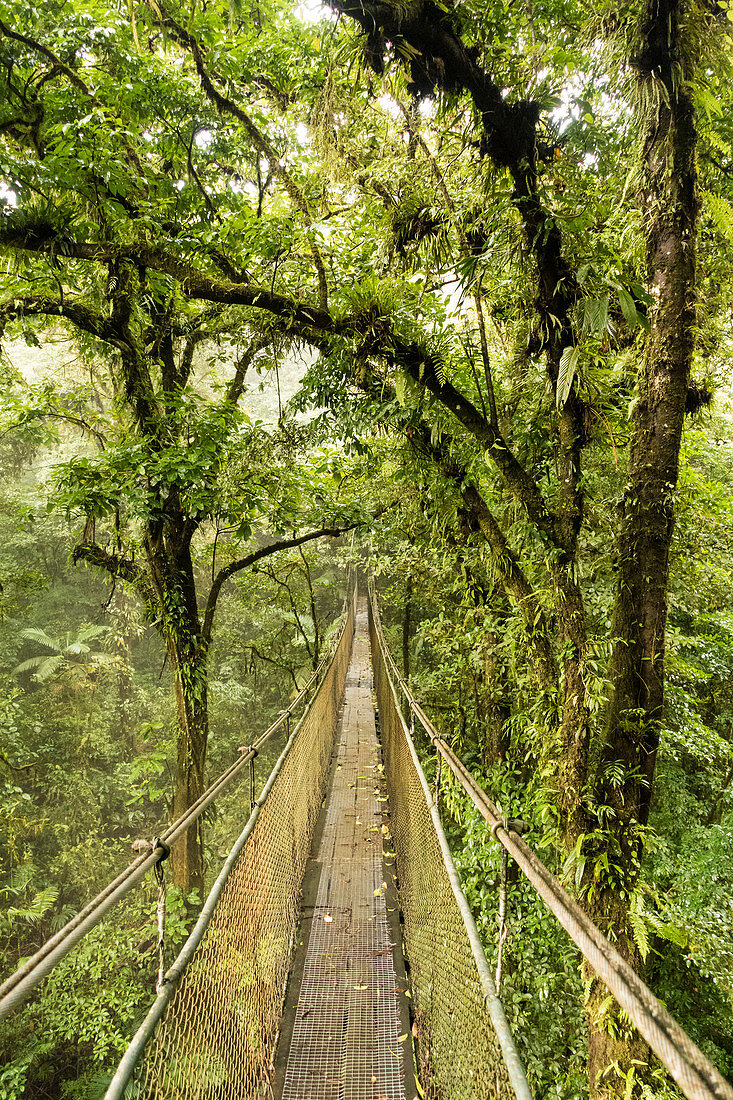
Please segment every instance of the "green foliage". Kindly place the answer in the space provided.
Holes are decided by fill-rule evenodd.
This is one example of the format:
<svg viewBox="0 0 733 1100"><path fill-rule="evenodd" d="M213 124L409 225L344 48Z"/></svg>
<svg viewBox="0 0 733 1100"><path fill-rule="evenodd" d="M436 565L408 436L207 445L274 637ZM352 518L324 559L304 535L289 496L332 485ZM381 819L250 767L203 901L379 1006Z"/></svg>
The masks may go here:
<svg viewBox="0 0 733 1100"><path fill-rule="evenodd" d="M126 1047L130 1033L146 1011L154 991L157 970L155 892L151 886L135 901L126 903L91 933L60 963L43 986L35 1006L17 1014L1 1040L4 1068L0 1073L0 1097L15 1100L39 1088L62 1090L65 1096L82 1098L94 1077L108 1085L114 1066ZM187 934L186 908L179 892L168 889L165 942L171 958ZM74 1064L85 1066L84 1072L70 1075Z"/></svg>
<svg viewBox="0 0 733 1100"><path fill-rule="evenodd" d="M50 652L51 656L39 656L28 658L17 665L13 671L17 674L32 672L32 679L38 682L42 682L56 676L66 668L76 666L86 670L110 661L110 655L102 653L92 653L87 642L108 632L106 627L90 625L80 629L74 640L68 633L65 640L50 637L43 629L31 627L21 630L19 635L24 641L31 642Z"/></svg>
<svg viewBox="0 0 733 1100"><path fill-rule="evenodd" d="M377 516L369 557L385 590L390 635L428 709L503 806L529 819L551 862L590 906L609 896L624 898L626 933L665 996L715 1059L728 1058L730 1038L730 839L733 694L730 411L731 211L730 19L700 3L687 4L681 55L697 114L700 183L696 389L718 404L687 427L676 494L664 718L650 827L637 824L632 803L645 786L640 767L604 752L617 601L617 545L633 421L649 396L638 382L659 293L636 200L642 181L637 143L661 93L639 87L640 6L607 4L592 13L574 0L439 6L441 25L462 34L461 50L507 96L510 144L530 115L539 121L522 168L488 152L490 113L478 109L439 57L419 103L402 67L410 49L358 38L348 18L311 17L273 2L165 6L83 0L34 4L0 3L0 20L23 37L0 36L0 296L4 329L0 447L5 483L0 493L0 854L8 967L89 894L90 867L121 861L131 835L152 835L167 816L177 760L190 760L171 697L174 678L205 731L212 772L267 722L316 665L340 599L340 553L286 550L225 582L211 639L201 637L202 612L218 572L280 537ZM121 922L113 930L109 972L97 942L63 974L80 987L64 1020L60 986L42 1008L44 1035L23 1016L0 1087L7 1095L90 1094L124 1043L148 972ZM583 1006L576 959L526 888L515 883L504 992L538 1096L583 1097ZM454 789L444 801L451 838L486 944L493 950L496 851ZM564 842L563 757L588 730L587 772L573 793L585 820ZM498 460L504 454L570 532L560 553ZM224 852L236 818L234 795L206 821L211 858ZM483 500L505 544L498 549L469 505L473 491ZM640 708L627 708L627 741L655 732ZM558 674L539 675L537 645L543 637ZM576 583L580 611L569 614L557 584ZM186 36L195 35L210 84L204 87ZM561 711L569 669L583 688ZM70 571L69 552L107 572ZM525 595L507 582L507 562L521 569ZM576 703L585 729L560 729ZM568 618L582 622L581 641L568 640ZM548 242L557 247L551 271L540 266ZM693 999L684 990L691 972L701 976Z"/></svg>

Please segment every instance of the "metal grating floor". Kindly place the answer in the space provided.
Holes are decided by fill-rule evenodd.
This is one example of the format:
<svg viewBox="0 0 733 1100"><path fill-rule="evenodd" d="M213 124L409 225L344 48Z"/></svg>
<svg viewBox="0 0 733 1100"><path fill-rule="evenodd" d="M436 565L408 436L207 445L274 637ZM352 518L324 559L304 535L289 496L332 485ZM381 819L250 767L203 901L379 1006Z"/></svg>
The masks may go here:
<svg viewBox="0 0 733 1100"><path fill-rule="evenodd" d="M322 866L282 1092L282 1100L401 1100L406 1096L401 1038L397 983L388 924L383 862L380 751L376 736L366 612L362 608L358 614L351 666L348 673L335 774L317 859Z"/></svg>

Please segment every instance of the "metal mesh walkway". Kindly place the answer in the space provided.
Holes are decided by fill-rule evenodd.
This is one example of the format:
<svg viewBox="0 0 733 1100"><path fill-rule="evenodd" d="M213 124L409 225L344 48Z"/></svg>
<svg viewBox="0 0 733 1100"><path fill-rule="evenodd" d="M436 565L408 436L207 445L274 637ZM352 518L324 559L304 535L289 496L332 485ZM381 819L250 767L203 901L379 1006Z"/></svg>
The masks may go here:
<svg viewBox="0 0 733 1100"><path fill-rule="evenodd" d="M388 923L382 837L384 820L380 753L376 736L366 612L362 606L357 617L357 630L347 684L335 771L320 845L316 854L321 870L281 1100L398 1100L406 1096L402 1055L407 1036L401 1035L397 983Z"/></svg>
<svg viewBox="0 0 733 1100"><path fill-rule="evenodd" d="M472 1100L531 1100L436 810L387 672L381 636L373 621L372 640L384 765L376 732L367 618L363 601L358 612L354 596L335 654L305 715L292 734L215 883L195 927L163 981L158 996L128 1048L106 1094L106 1100L121 1100L130 1081L136 1100L358 1100ZM281 1016L284 988L297 936L303 875L316 884L303 908L301 934L307 950L298 953L285 1013ZM397 885L411 967L408 992L400 953L391 940L400 940ZM314 858L308 859L330 770L333 779ZM411 1029L418 1039L421 1085L413 1074ZM384 838L395 847L399 884L391 854L383 849ZM340 723L336 721L345 682L345 704ZM408 1004L414 1009L414 1027L409 1025Z"/></svg>

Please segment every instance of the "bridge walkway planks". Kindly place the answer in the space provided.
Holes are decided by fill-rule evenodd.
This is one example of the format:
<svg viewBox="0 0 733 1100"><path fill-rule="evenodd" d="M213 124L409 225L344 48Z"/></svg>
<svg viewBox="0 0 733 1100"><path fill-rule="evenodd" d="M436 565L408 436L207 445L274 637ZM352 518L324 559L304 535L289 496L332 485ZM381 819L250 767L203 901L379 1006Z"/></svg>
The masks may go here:
<svg viewBox="0 0 733 1100"><path fill-rule="evenodd" d="M388 818L375 720L366 608L363 600L359 609L330 789L314 847L313 863L305 885L300 957L296 958L284 1016L281 1049L276 1067L275 1096L282 1100L412 1100L416 1095L411 1059L411 1046L393 867L384 851L383 838L388 835Z"/></svg>

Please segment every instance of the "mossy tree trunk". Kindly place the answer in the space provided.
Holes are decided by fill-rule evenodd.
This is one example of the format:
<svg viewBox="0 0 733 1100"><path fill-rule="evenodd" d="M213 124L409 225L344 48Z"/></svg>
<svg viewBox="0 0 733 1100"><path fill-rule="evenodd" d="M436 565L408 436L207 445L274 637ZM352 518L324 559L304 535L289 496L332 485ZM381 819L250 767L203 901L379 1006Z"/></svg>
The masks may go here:
<svg viewBox="0 0 733 1100"><path fill-rule="evenodd" d="M653 301L649 316L651 325L640 367L628 472L618 544L618 581L612 629L614 647L609 676L612 687L599 782L599 803L611 807L619 872L605 876L591 904L592 914L604 929L614 931L619 949L638 971L643 966L626 917L627 898L638 880L643 828L648 823L664 703L665 651L670 549L674 523L674 495L678 477L679 455L694 346L697 213L695 114L689 87L692 70L682 35L686 5L680 0L646 0L641 20L641 48L636 63L641 102L645 105L641 120L643 182L639 198L645 226L647 278ZM589 1060L591 1095L596 1100L623 1095L623 1083L610 1081L603 1069L613 1062L628 1077L636 1060L645 1060L644 1044L627 1034L615 1008L603 1011L607 991L597 981L589 1002L591 1025Z"/></svg>
<svg viewBox="0 0 733 1100"><path fill-rule="evenodd" d="M206 755L208 737L207 654L208 643L203 631L199 613L193 563L191 555L191 538L196 526L179 510L173 509L167 524L150 523L145 541L149 573L161 613L159 629L164 638L174 678L177 709L176 765L172 812L174 821L195 803L204 790ZM171 859L174 883L187 895L195 889L202 895L204 883L204 857L202 822L200 817L173 846Z"/></svg>

